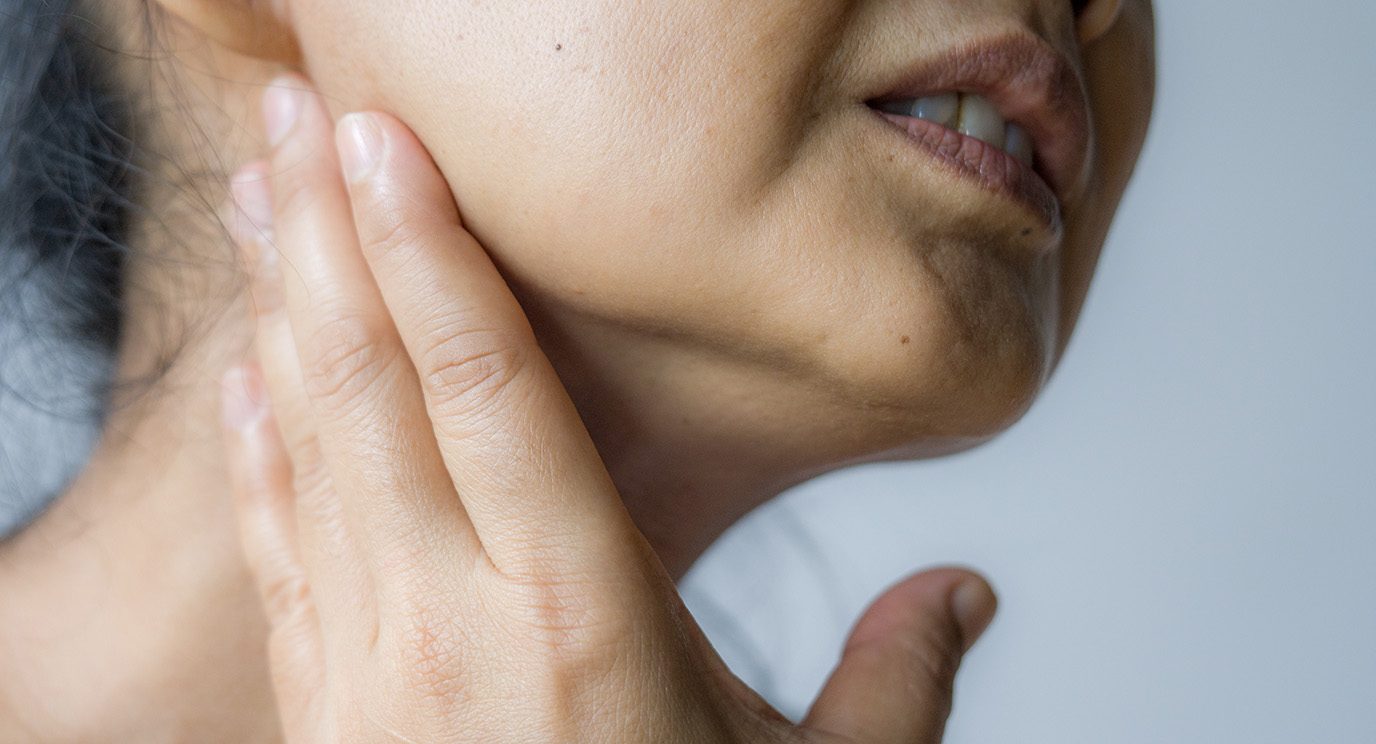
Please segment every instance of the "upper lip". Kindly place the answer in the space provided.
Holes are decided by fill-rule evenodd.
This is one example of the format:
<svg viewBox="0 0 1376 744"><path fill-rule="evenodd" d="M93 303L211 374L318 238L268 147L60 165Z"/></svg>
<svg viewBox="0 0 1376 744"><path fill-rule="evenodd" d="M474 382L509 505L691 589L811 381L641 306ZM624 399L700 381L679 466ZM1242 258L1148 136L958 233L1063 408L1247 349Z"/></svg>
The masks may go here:
<svg viewBox="0 0 1376 744"><path fill-rule="evenodd" d="M1024 128L1033 140L1037 172L1048 182L1063 205L1074 196L1081 183L1089 155L1090 131L1089 108L1080 74L1065 56L1039 37L1026 33L1011 34L972 41L935 56L922 58L900 72L885 93L872 97L872 101L918 98L952 92L971 93L986 97L1008 122Z"/></svg>

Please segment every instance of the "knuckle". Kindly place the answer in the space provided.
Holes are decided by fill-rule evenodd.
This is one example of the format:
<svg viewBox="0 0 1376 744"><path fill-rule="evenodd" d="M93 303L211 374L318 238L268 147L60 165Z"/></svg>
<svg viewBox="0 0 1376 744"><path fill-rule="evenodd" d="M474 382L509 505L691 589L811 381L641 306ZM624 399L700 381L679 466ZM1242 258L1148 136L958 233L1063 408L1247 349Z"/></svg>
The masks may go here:
<svg viewBox="0 0 1376 744"><path fill-rule="evenodd" d="M634 646L637 640L656 637L635 626L635 620L614 601L604 597L598 601L600 586L573 580L547 581L529 579L505 584L507 595L501 603L506 608L503 615L510 620L499 625L515 649L520 649L526 689L531 697L542 701L545 708L555 714L543 722L554 733L565 727L573 718L561 712L576 707L578 700L585 699L588 690L614 683L626 670L628 648ZM553 740L574 740L573 735L556 735Z"/></svg>
<svg viewBox="0 0 1376 744"><path fill-rule="evenodd" d="M298 470L294 477L296 492L296 514L299 530L312 533L317 549L322 551L322 556L331 560L345 560L348 556L344 552L352 537L343 512L343 506L334 489L333 480L322 459L316 459Z"/></svg>
<svg viewBox="0 0 1376 744"><path fill-rule="evenodd" d="M332 480L324 462L317 439L312 435L299 435L301 440L296 446L292 464L291 480L293 493L298 501L330 488Z"/></svg>
<svg viewBox="0 0 1376 744"><path fill-rule="evenodd" d="M426 394L438 411L451 416L474 416L490 412L498 402L509 395L529 363L529 355L523 343L513 338L513 333L501 330L468 328L454 324L432 335L435 340L428 344L420 355L422 382Z"/></svg>
<svg viewBox="0 0 1376 744"><path fill-rule="evenodd" d="M461 709L472 693L466 675L465 645L456 624L446 610L431 603L419 603L400 608L390 633L392 650L398 665L399 682L404 693L421 704L433 708L435 712L450 712Z"/></svg>
<svg viewBox="0 0 1376 744"><path fill-rule="evenodd" d="M933 629L919 635L907 638L905 652L913 667L917 684L923 694L940 702L949 703L953 690L961 659L958 631Z"/></svg>
<svg viewBox="0 0 1376 744"><path fill-rule="evenodd" d="M311 606L312 599L309 582L301 575L295 572L273 577L264 577L260 579L263 608L272 628L289 629L305 615Z"/></svg>
<svg viewBox="0 0 1376 744"><path fill-rule="evenodd" d="M372 208L363 210L365 217L361 220L360 237L364 252L371 255L399 254L413 247L423 245L434 231L433 226L392 203L391 199L374 197Z"/></svg>
<svg viewBox="0 0 1376 744"><path fill-rule="evenodd" d="M332 406L345 407L372 391L396 356L395 350L382 340L385 336L372 321L350 316L340 316L324 323L310 334L303 345L302 378L308 396Z"/></svg>
<svg viewBox="0 0 1376 744"><path fill-rule="evenodd" d="M597 582L566 576L558 580L542 579L543 571L519 577L509 576L508 586L513 595L509 600L520 621L511 627L521 633L520 641L560 668L583 669L609 649L623 641L627 634L626 619L615 609L615 603L598 600L613 595Z"/></svg>

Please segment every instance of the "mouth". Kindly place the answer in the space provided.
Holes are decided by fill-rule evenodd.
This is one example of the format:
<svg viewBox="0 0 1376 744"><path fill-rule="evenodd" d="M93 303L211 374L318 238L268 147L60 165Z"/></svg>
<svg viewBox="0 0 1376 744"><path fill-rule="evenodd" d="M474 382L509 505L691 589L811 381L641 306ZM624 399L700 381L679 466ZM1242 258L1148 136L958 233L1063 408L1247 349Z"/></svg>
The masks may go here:
<svg viewBox="0 0 1376 744"><path fill-rule="evenodd" d="M1048 226L1059 227L1065 205L1074 199L1083 185L1089 160L1091 130L1087 97L1077 69L1048 43L1025 33L971 42L934 58L925 58L900 71L882 93L865 101L872 111L939 162L1034 211Z"/></svg>

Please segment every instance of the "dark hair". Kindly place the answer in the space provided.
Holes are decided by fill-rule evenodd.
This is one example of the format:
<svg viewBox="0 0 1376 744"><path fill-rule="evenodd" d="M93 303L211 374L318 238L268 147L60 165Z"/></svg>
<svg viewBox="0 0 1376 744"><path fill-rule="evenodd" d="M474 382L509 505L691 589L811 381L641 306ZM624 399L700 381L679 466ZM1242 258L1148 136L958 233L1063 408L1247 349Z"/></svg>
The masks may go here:
<svg viewBox="0 0 1376 744"><path fill-rule="evenodd" d="M121 334L122 282L128 249L125 240L138 182L129 96L122 94L98 38L100 29L82 13L77 0L2 0L6 8L0 11L0 539L27 523L63 491L88 456L108 412L114 357Z"/></svg>

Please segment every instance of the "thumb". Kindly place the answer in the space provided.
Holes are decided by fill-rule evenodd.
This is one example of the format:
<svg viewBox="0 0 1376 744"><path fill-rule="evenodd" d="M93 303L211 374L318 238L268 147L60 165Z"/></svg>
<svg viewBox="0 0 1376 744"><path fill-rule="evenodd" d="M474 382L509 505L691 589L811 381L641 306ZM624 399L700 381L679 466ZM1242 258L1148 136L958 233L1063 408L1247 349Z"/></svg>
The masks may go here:
<svg viewBox="0 0 1376 744"><path fill-rule="evenodd" d="M869 607L852 631L840 661L803 723L804 727L845 737L859 744L939 744L951 708L954 678L962 657L992 620L998 601L985 579L963 569L944 568L913 575L889 589Z"/></svg>

